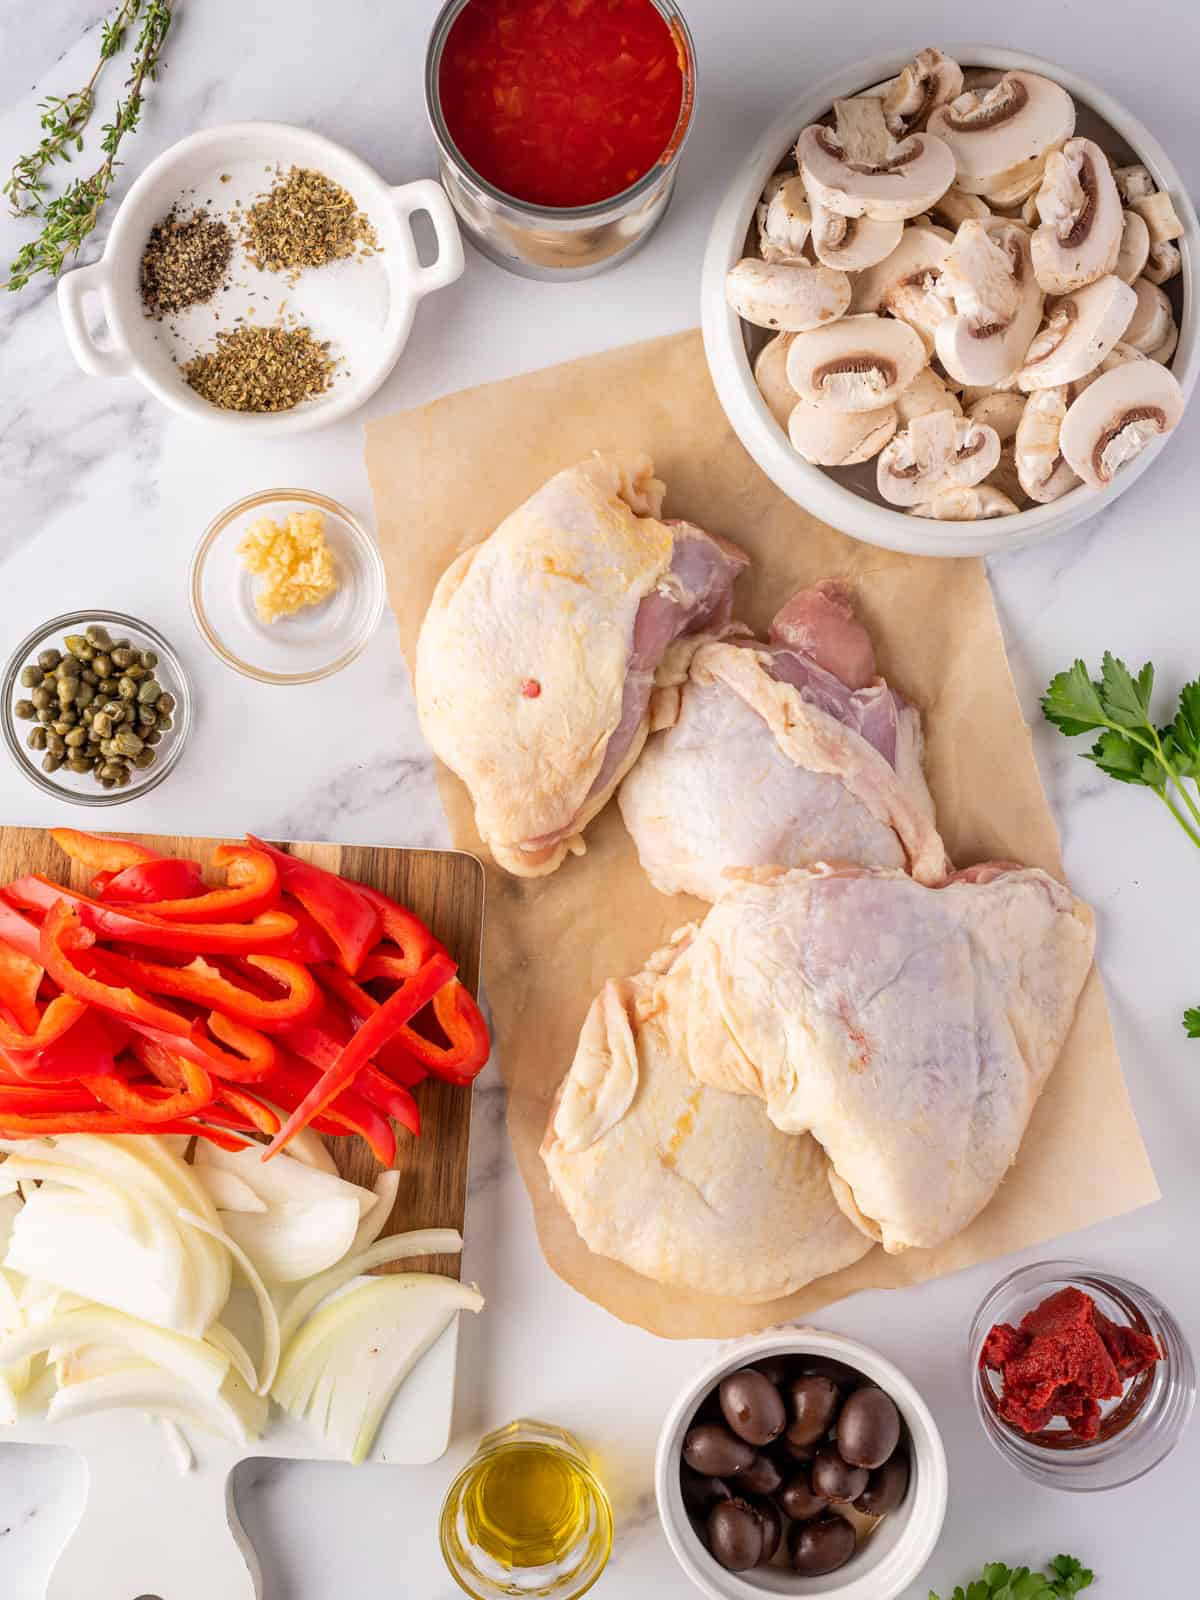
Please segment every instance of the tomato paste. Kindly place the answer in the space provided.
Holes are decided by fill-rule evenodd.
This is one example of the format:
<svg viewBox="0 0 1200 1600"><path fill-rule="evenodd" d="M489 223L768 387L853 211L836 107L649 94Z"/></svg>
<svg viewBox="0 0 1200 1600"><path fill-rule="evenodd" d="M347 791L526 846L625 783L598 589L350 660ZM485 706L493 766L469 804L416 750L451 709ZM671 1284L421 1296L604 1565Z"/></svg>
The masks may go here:
<svg viewBox="0 0 1200 1600"><path fill-rule="evenodd" d="M1002 1391L996 1406L1000 1417L1024 1433L1037 1434L1058 1416L1068 1424L1065 1432L1083 1441L1096 1439L1100 1429L1101 1401L1120 1398L1127 1382L1151 1368L1162 1356L1154 1339L1144 1331L1114 1322L1097 1308L1092 1298L1078 1288L1068 1287L1056 1292L1023 1317L1019 1327L998 1323L989 1332L981 1353L980 1366L1001 1375Z"/></svg>
<svg viewBox="0 0 1200 1600"><path fill-rule="evenodd" d="M440 64L439 97L448 132L468 164L494 187L524 202L553 207L577 207L613 198L656 165L672 141L684 99L684 60L678 39L652 0L469 0L450 30Z"/></svg>

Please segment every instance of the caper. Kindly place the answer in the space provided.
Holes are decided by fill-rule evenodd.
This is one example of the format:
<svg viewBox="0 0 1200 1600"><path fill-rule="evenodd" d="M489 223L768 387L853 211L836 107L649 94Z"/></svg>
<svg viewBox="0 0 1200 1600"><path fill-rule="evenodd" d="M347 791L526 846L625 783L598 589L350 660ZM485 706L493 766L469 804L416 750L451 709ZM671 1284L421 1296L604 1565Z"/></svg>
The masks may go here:
<svg viewBox="0 0 1200 1600"><path fill-rule="evenodd" d="M61 756L65 755L66 746L64 738L52 729L47 734L47 749L53 754Z"/></svg>
<svg viewBox="0 0 1200 1600"><path fill-rule="evenodd" d="M41 710L50 707L53 702L52 692L42 685L33 690L31 697L32 702L36 709Z"/></svg>
<svg viewBox="0 0 1200 1600"><path fill-rule="evenodd" d="M165 692L160 695L155 703L157 710L165 715L169 715L174 710L176 702L174 697L170 692Z"/></svg>
<svg viewBox="0 0 1200 1600"><path fill-rule="evenodd" d="M36 709L31 700L21 699L14 704L14 715L21 720L31 720L35 715Z"/></svg>
<svg viewBox="0 0 1200 1600"><path fill-rule="evenodd" d="M85 636L80 634L72 634L64 637L64 644L68 652L79 657L82 650L91 648Z"/></svg>
<svg viewBox="0 0 1200 1600"><path fill-rule="evenodd" d="M60 678L69 677L78 677L83 670L80 662L72 655L68 654L61 659L54 670L56 676Z"/></svg>
<svg viewBox="0 0 1200 1600"><path fill-rule="evenodd" d="M140 652L139 659L141 665L148 670L153 670L158 664L159 658L156 652L150 649L144 649Z"/></svg>
<svg viewBox="0 0 1200 1600"><path fill-rule="evenodd" d="M86 636L92 644L104 649L109 649L112 644L111 636L104 626L94 622L86 628Z"/></svg>
<svg viewBox="0 0 1200 1600"><path fill-rule="evenodd" d="M156 760L156 752L150 748L144 748L138 755L133 758L133 764L136 769L144 769L150 766Z"/></svg>
<svg viewBox="0 0 1200 1600"><path fill-rule="evenodd" d="M137 663L133 663L125 669L124 675L133 680L135 684L139 684L146 678L147 674L146 670Z"/></svg>
<svg viewBox="0 0 1200 1600"><path fill-rule="evenodd" d="M61 652L52 647L40 652L37 658L37 664L44 673L53 671L62 659Z"/></svg>
<svg viewBox="0 0 1200 1600"><path fill-rule="evenodd" d="M129 648L127 644L123 643L107 651L114 667L123 670L133 663L136 658L136 653Z"/></svg>
<svg viewBox="0 0 1200 1600"><path fill-rule="evenodd" d="M110 675L99 680L97 688L100 692L108 696L116 695L118 685L118 678L114 676Z"/></svg>
<svg viewBox="0 0 1200 1600"><path fill-rule="evenodd" d="M105 677L111 674L112 666L111 657L105 653L101 652L95 656L91 664L91 670L100 677Z"/></svg>
<svg viewBox="0 0 1200 1600"><path fill-rule="evenodd" d="M112 732L112 718L106 709L97 713L92 719L91 725L94 734L102 738L108 738Z"/></svg>
<svg viewBox="0 0 1200 1600"><path fill-rule="evenodd" d="M54 710L47 706L38 708L36 714L38 722L45 726L53 722L54 718Z"/></svg>
<svg viewBox="0 0 1200 1600"><path fill-rule="evenodd" d="M68 723L61 715L50 726L53 733L60 737L64 737L66 733L70 730L72 723Z"/></svg>
<svg viewBox="0 0 1200 1600"><path fill-rule="evenodd" d="M160 716L158 727L162 732L170 731L173 726L173 719L169 716Z"/></svg>
<svg viewBox="0 0 1200 1600"><path fill-rule="evenodd" d="M138 724L144 727L152 727L156 725L158 718L158 713L153 706L139 704L137 716Z"/></svg>
<svg viewBox="0 0 1200 1600"><path fill-rule="evenodd" d="M137 693L137 682L126 672L119 680L118 689L118 695L120 699L125 700L133 699Z"/></svg>
<svg viewBox="0 0 1200 1600"><path fill-rule="evenodd" d="M102 766L98 769L101 780L107 779L111 782L116 782L119 774L126 769L118 762L106 760Z"/></svg>
<svg viewBox="0 0 1200 1600"><path fill-rule="evenodd" d="M76 690L75 701L76 705L81 708L89 706L96 696L96 688L87 681L82 681Z"/></svg>
<svg viewBox="0 0 1200 1600"><path fill-rule="evenodd" d="M46 729L41 726L36 726L28 732L27 743L30 748L37 750L42 750L46 748L47 736Z"/></svg>
<svg viewBox="0 0 1200 1600"><path fill-rule="evenodd" d="M47 773L55 773L63 763L63 758L49 751L42 758L41 767Z"/></svg>
<svg viewBox="0 0 1200 1600"><path fill-rule="evenodd" d="M115 785L114 779L109 778L102 778L99 779L101 785L105 790L112 789Z"/></svg>
<svg viewBox="0 0 1200 1600"><path fill-rule="evenodd" d="M161 742L162 734L159 728L155 728L144 735L143 741L145 745L154 746Z"/></svg>
<svg viewBox="0 0 1200 1600"><path fill-rule="evenodd" d="M99 681L99 674L91 667L85 667L80 675L83 681L91 686L95 687Z"/></svg>
<svg viewBox="0 0 1200 1600"><path fill-rule="evenodd" d="M71 704L75 701L78 689L81 685L79 680L73 679L65 679L60 682L58 690L58 696L60 703L64 705Z"/></svg>
<svg viewBox="0 0 1200 1600"><path fill-rule="evenodd" d="M19 680L22 687L33 688L40 684L43 677L36 667L29 665L22 669Z"/></svg>
<svg viewBox="0 0 1200 1600"><path fill-rule="evenodd" d="M63 736L66 745L74 749L78 749L87 743L87 731L81 727L76 727L71 729Z"/></svg>
<svg viewBox="0 0 1200 1600"><path fill-rule="evenodd" d="M93 659L96 652L94 647L87 639L76 636L76 642L69 646L72 654L83 663L87 664Z"/></svg>
<svg viewBox="0 0 1200 1600"><path fill-rule="evenodd" d="M86 755L74 754L68 758L66 764L69 770L78 773L85 773L92 770L92 762Z"/></svg>
<svg viewBox="0 0 1200 1600"><path fill-rule="evenodd" d="M157 700L162 691L162 687L155 678L151 676L140 683L137 692L138 701L148 704Z"/></svg>
<svg viewBox="0 0 1200 1600"><path fill-rule="evenodd" d="M105 758L109 758L115 754L115 749L111 738L105 738L100 741L99 751Z"/></svg>
<svg viewBox="0 0 1200 1600"><path fill-rule="evenodd" d="M104 713L115 721L121 718L124 709L122 701L114 698L109 700L103 708Z"/></svg>
<svg viewBox="0 0 1200 1600"><path fill-rule="evenodd" d="M117 754L128 756L134 756L140 753L143 747L143 742L136 734L129 730L124 729L115 735L112 741L114 749Z"/></svg>

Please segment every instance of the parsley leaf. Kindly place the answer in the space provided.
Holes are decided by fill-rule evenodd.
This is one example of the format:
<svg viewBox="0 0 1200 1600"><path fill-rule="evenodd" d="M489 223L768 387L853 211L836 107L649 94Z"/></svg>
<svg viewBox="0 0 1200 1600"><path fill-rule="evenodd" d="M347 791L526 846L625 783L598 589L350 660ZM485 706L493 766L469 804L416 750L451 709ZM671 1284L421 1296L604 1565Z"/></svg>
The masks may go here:
<svg viewBox="0 0 1200 1600"><path fill-rule="evenodd" d="M965 1590L960 1586L955 1588L951 1600L1068 1600L1093 1583L1094 1574L1073 1557L1059 1554L1047 1566L1046 1572L1035 1572L1024 1565L1013 1570L1003 1563L989 1563L983 1569L979 1578L971 1582ZM928 1600L941 1600L931 1589Z"/></svg>
<svg viewBox="0 0 1200 1600"><path fill-rule="evenodd" d="M1185 1011L1183 1022L1186 1033L1189 1038L1200 1038L1200 1008L1190 1008Z"/></svg>

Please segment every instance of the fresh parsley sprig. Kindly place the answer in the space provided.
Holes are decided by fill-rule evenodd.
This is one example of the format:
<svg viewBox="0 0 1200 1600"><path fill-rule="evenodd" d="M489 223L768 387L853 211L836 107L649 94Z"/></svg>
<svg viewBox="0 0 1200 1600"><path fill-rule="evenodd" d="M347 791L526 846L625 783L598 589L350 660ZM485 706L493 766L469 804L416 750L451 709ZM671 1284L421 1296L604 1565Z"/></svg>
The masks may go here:
<svg viewBox="0 0 1200 1600"><path fill-rule="evenodd" d="M1024 1566L1013 1569L1002 1563L992 1563L985 1566L980 1577L964 1588L960 1586L955 1589L950 1600L1068 1600L1092 1584L1095 1575L1074 1557L1059 1554L1049 1563L1045 1572L1036 1572ZM940 1600L934 1592L930 1591L929 1600Z"/></svg>
<svg viewBox="0 0 1200 1600"><path fill-rule="evenodd" d="M1200 678L1182 687L1173 721L1157 727L1150 712L1155 673L1149 662L1134 676L1124 662L1105 651L1099 680L1093 680L1083 660L1053 678L1041 703L1045 717L1069 737L1099 732L1099 738L1085 758L1119 781L1147 787L1155 793L1193 844L1200 850L1200 809L1192 790L1200 787ZM1200 1038L1200 1007L1185 1012L1184 1025L1189 1037Z"/></svg>

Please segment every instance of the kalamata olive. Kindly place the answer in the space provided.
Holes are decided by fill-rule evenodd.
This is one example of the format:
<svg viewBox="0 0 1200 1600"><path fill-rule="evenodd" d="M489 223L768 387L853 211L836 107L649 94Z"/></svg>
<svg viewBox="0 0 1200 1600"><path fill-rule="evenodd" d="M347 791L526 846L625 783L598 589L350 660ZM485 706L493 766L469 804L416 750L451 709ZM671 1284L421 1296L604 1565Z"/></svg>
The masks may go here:
<svg viewBox="0 0 1200 1600"><path fill-rule="evenodd" d="M811 1469L812 1488L832 1504L854 1501L867 1487L869 1473L866 1468L847 1463L833 1444L826 1444L819 1448Z"/></svg>
<svg viewBox="0 0 1200 1600"><path fill-rule="evenodd" d="M768 1496L774 1494L783 1484L784 1476L776 1462L767 1454L759 1454L751 1466L737 1474L734 1481L738 1492L759 1496Z"/></svg>
<svg viewBox="0 0 1200 1600"><path fill-rule="evenodd" d="M848 1389L857 1387L863 1383L864 1379L858 1371L846 1364L835 1359L822 1356L810 1356L802 1358L799 1369L802 1374L827 1377L840 1386Z"/></svg>
<svg viewBox="0 0 1200 1600"><path fill-rule="evenodd" d="M789 1364L787 1358L782 1356L772 1356L754 1363L754 1368L765 1376L768 1381L778 1388L784 1388L789 1372Z"/></svg>
<svg viewBox="0 0 1200 1600"><path fill-rule="evenodd" d="M704 1423L690 1429L683 1442L682 1453L684 1461L697 1472L711 1477L728 1477L749 1467L755 1459L756 1453L751 1446L720 1424Z"/></svg>
<svg viewBox="0 0 1200 1600"><path fill-rule="evenodd" d="M762 1525L763 1537L763 1546L760 1562L765 1563L770 1562L779 1546L782 1536L783 1523L779 1510L770 1499L754 1499L751 1504Z"/></svg>
<svg viewBox="0 0 1200 1600"><path fill-rule="evenodd" d="M813 1444L828 1434L834 1423L843 1399L842 1391L829 1377L821 1375L806 1375L794 1380L789 1389L791 1419L786 1433L791 1442L801 1445Z"/></svg>
<svg viewBox="0 0 1200 1600"><path fill-rule="evenodd" d="M764 1545L764 1522L747 1502L736 1498L716 1504L709 1513L706 1529L710 1551L719 1564L729 1571L744 1571L757 1565L762 1556Z"/></svg>
<svg viewBox="0 0 1200 1600"><path fill-rule="evenodd" d="M763 1446L779 1436L783 1431L787 1419L783 1400L777 1388L761 1373L751 1368L744 1368L724 1378L719 1387L719 1398L722 1412L729 1427L738 1437L755 1446Z"/></svg>
<svg viewBox="0 0 1200 1600"><path fill-rule="evenodd" d="M794 1524L789 1533L789 1550L794 1571L805 1576L816 1576L833 1572L845 1564L854 1553L856 1545L855 1530L845 1519L835 1514L829 1514L812 1521Z"/></svg>
<svg viewBox="0 0 1200 1600"><path fill-rule="evenodd" d="M899 1442L901 1427L900 1417L894 1402L879 1387L867 1386L856 1391L848 1397L838 1417L837 1426L837 1446L842 1459L851 1465L873 1469L879 1467L889 1458Z"/></svg>
<svg viewBox="0 0 1200 1600"><path fill-rule="evenodd" d="M681 1492L686 1505L694 1511L706 1513L714 1504L732 1497L732 1490L724 1480L718 1477L706 1476L696 1472L685 1463L681 1463L680 1474Z"/></svg>
<svg viewBox="0 0 1200 1600"><path fill-rule="evenodd" d="M814 1459L817 1448L816 1444L800 1445L793 1442L785 1431L778 1444L790 1460L797 1462L810 1462Z"/></svg>
<svg viewBox="0 0 1200 1600"><path fill-rule="evenodd" d="M881 1516L895 1509L902 1503L907 1490L909 1478L909 1463L907 1455L902 1451L896 1450L883 1465L871 1472L867 1487L854 1503L856 1509L868 1515Z"/></svg>
<svg viewBox="0 0 1200 1600"><path fill-rule="evenodd" d="M786 1515L799 1521L812 1519L825 1511L829 1503L828 1497L817 1493L813 1488L810 1471L806 1470L791 1478L777 1496L779 1505Z"/></svg>

